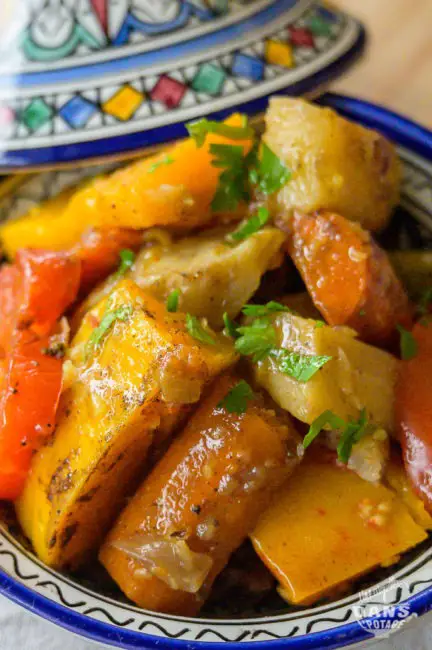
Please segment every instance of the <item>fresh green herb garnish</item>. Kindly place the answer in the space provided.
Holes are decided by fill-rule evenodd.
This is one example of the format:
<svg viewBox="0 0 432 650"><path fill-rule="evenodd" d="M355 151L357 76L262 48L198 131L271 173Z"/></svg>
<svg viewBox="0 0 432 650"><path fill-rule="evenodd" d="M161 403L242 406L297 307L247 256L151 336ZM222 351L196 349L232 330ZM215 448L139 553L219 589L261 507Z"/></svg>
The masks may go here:
<svg viewBox="0 0 432 650"><path fill-rule="evenodd" d="M249 196L247 182L247 175L244 164L244 154L242 146L223 144L212 144L209 151L215 156L211 165L223 169L219 177L218 185L212 203L212 209L216 212L235 210L241 201L248 200Z"/></svg>
<svg viewBox="0 0 432 650"><path fill-rule="evenodd" d="M325 327L326 323L324 321L320 320L316 320L315 323L315 328L320 328Z"/></svg>
<svg viewBox="0 0 432 650"><path fill-rule="evenodd" d="M242 224L234 231L227 236L227 240L231 242L240 242L259 231L268 221L270 216L268 211L265 207L260 207L255 215Z"/></svg>
<svg viewBox="0 0 432 650"><path fill-rule="evenodd" d="M332 411L327 410L317 417L311 425L303 441L303 446L305 449L315 440L326 425L330 426L333 430L339 430L341 434L340 440L337 448L338 458L343 463L347 463L351 454L353 446L361 439L368 429L368 424L366 410L363 408L357 421L351 420L348 422L337 416Z"/></svg>
<svg viewBox="0 0 432 650"><path fill-rule="evenodd" d="M406 330L402 325L397 325L397 328L400 334L400 342L401 358L404 360L409 360L417 355L418 347L417 343L411 331Z"/></svg>
<svg viewBox="0 0 432 650"><path fill-rule="evenodd" d="M126 322L133 312L133 305L123 305L115 309L106 311L99 325L95 328L90 336L86 345L86 356L90 355L96 347L98 347L109 330L116 321Z"/></svg>
<svg viewBox="0 0 432 650"><path fill-rule="evenodd" d="M239 337L238 330L237 332L238 325L231 319L230 318L226 312L223 315L223 320L225 327L226 333L230 336L235 339Z"/></svg>
<svg viewBox="0 0 432 650"><path fill-rule="evenodd" d="M345 421L337 416L330 410L326 410L319 416L314 420L310 426L309 430L305 437L303 441L303 446L305 449L309 447L312 442L316 439L324 427L324 426L329 425L333 429L342 429L345 425Z"/></svg>
<svg viewBox="0 0 432 650"><path fill-rule="evenodd" d="M266 195L272 194L280 189L291 177L291 172L286 166L284 162L270 149L266 143L262 142L260 152L260 156L256 158L255 166L252 167L249 172L249 179L252 185L256 186L258 191Z"/></svg>
<svg viewBox="0 0 432 650"><path fill-rule="evenodd" d="M247 316L254 317L265 317L273 313L282 312L291 312L292 310L286 306L278 302L274 301L270 301L265 305L261 305L249 304L244 306L242 310L243 314Z"/></svg>
<svg viewBox="0 0 432 650"><path fill-rule="evenodd" d="M429 314L429 309L432 303L432 287L431 287L424 291L418 303L416 312L421 316L425 316Z"/></svg>
<svg viewBox="0 0 432 650"><path fill-rule="evenodd" d="M162 166L169 165L175 162L174 161L174 160L170 155L166 154L165 155L150 166L147 173L151 174L155 172L156 170Z"/></svg>
<svg viewBox="0 0 432 650"><path fill-rule="evenodd" d="M291 377L302 383L309 381L324 365L332 359L332 356L305 355L290 351L282 348L271 353L272 358L276 360L279 369L282 373Z"/></svg>
<svg viewBox="0 0 432 650"><path fill-rule="evenodd" d="M236 328L239 335L235 343L235 348L242 356L251 356L253 361L257 362L269 356L270 353L277 345L275 329L267 319L261 318L257 318L249 325Z"/></svg>
<svg viewBox="0 0 432 650"><path fill-rule="evenodd" d="M368 424L366 410L363 408L360 414L358 421L351 421L345 425L345 427L341 434L341 437L337 448L338 458L341 462L347 464L351 455L353 446L361 439L366 432Z"/></svg>
<svg viewBox="0 0 432 650"><path fill-rule="evenodd" d="M178 308L179 298L180 294L180 290L178 289L174 289L169 295L166 303L167 311L172 313L177 312Z"/></svg>
<svg viewBox="0 0 432 650"><path fill-rule="evenodd" d="M190 123L186 125L189 134L195 141L198 147L202 147L204 145L206 138L209 133L212 133L223 136L232 140L245 140L254 136L254 131L250 126L245 115L242 126L232 126L225 123L208 120L204 118Z"/></svg>
<svg viewBox="0 0 432 650"><path fill-rule="evenodd" d="M365 309L360 309L358 314L359 314L360 317L364 317L366 314L366 313Z"/></svg>
<svg viewBox="0 0 432 650"><path fill-rule="evenodd" d="M201 342L205 344L211 345L215 345L216 343L214 339L210 334L203 326L198 318L187 313L186 318L186 328L188 332L192 337Z"/></svg>
<svg viewBox="0 0 432 650"><path fill-rule="evenodd" d="M118 269L114 275L119 278L123 276L130 270L133 265L135 261L135 254L132 250L128 249L124 249L119 253L120 260L120 264Z"/></svg>
<svg viewBox="0 0 432 650"><path fill-rule="evenodd" d="M218 405L218 407L225 408L230 413L244 414L247 411L248 402L254 398L254 394L251 388L247 382L242 380L232 388Z"/></svg>

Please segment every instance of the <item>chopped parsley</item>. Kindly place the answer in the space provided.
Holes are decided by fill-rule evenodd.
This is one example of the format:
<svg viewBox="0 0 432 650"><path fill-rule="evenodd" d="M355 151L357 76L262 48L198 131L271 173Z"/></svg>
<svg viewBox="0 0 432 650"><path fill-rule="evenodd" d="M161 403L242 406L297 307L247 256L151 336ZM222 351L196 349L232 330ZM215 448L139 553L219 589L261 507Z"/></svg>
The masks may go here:
<svg viewBox="0 0 432 650"><path fill-rule="evenodd" d="M132 267L134 263L136 258L135 254L132 250L128 249L124 249L119 253L120 260L120 264L118 269L114 275L119 278L125 275Z"/></svg>
<svg viewBox="0 0 432 650"><path fill-rule="evenodd" d="M276 332L274 328L268 320L264 318L257 318L249 325L238 327L237 331L239 335L235 343L235 348L238 353L244 356L251 356L254 363L267 358L277 345Z"/></svg>
<svg viewBox="0 0 432 650"><path fill-rule="evenodd" d="M254 394L251 388L247 382L243 380L241 380L232 388L218 405L218 407L226 409L229 413L243 414L247 411L248 402L254 398Z"/></svg>
<svg viewBox="0 0 432 650"><path fill-rule="evenodd" d="M204 145L207 135L211 133L225 137L232 140L243 140L252 138L254 136L254 132L245 115L242 126L235 126L229 125L223 122L212 121L204 118L190 123L186 125L189 134L194 140L197 146L201 147Z"/></svg>
<svg viewBox="0 0 432 650"><path fill-rule="evenodd" d="M358 420L351 420L348 422L337 416L332 411L327 410L317 417L311 425L303 441L303 446L305 449L315 440L326 425L330 426L332 429L340 431L341 435L337 449L338 459L346 465L352 452L353 446L361 439L368 429L368 422L365 408L362 410Z"/></svg>
<svg viewBox="0 0 432 650"><path fill-rule="evenodd" d="M153 173L159 168L174 163L174 159L170 155L166 154L163 157L153 163L148 170L147 174L151 174Z"/></svg>
<svg viewBox="0 0 432 650"><path fill-rule="evenodd" d="M326 323L324 321L320 320L316 320L315 323L315 328L318 329L325 327Z"/></svg>
<svg viewBox="0 0 432 650"><path fill-rule="evenodd" d="M409 360L417 355L418 347L417 343L411 331L406 330L402 325L397 325L397 328L400 334L400 344L401 358L404 360Z"/></svg>
<svg viewBox="0 0 432 650"><path fill-rule="evenodd" d="M256 317L265 317L273 313L282 312L291 312L292 310L286 306L278 302L274 301L270 301L265 305L261 305L249 304L244 306L242 310L243 314L247 316Z"/></svg>
<svg viewBox="0 0 432 650"><path fill-rule="evenodd" d="M178 308L179 301L180 291L179 289L174 289L169 295L166 303L167 311L172 313L177 312Z"/></svg>
<svg viewBox="0 0 432 650"><path fill-rule="evenodd" d="M432 304L432 287L431 287L424 291L418 303L416 312L421 316L428 316L430 307Z"/></svg>
<svg viewBox="0 0 432 650"><path fill-rule="evenodd" d="M338 459L343 463L347 464L351 455L353 446L361 439L366 432L368 427L368 422L366 412L367 411L363 408L357 421L351 421L346 424L344 430L342 431L340 440L337 449Z"/></svg>
<svg viewBox="0 0 432 650"><path fill-rule="evenodd" d="M331 356L307 355L294 352L282 348L282 349L272 352L271 356L274 358L280 371L284 374L289 376L300 382L304 383L308 381L327 363L333 358Z"/></svg>
<svg viewBox="0 0 432 650"><path fill-rule="evenodd" d="M212 209L216 212L235 210L241 201L248 200L249 196L247 182L247 175L244 164L244 154L243 147L234 145L224 144L211 144L210 151L214 155L212 165L223 170L220 174L217 188L212 201Z"/></svg>
<svg viewBox="0 0 432 650"><path fill-rule="evenodd" d="M186 318L186 328L188 332L192 337L201 342L205 344L211 345L215 345L216 343L214 339L211 335L203 326L198 318L187 313Z"/></svg>
<svg viewBox="0 0 432 650"><path fill-rule="evenodd" d="M270 217L269 212L265 207L259 207L257 213L242 224L234 231L227 236L227 240L230 242L239 242L246 239L260 230L268 221Z"/></svg>
<svg viewBox="0 0 432 650"><path fill-rule="evenodd" d="M256 158L255 165L249 170L249 179L252 185L256 187L259 192L266 195L273 194L286 184L291 177L291 171L287 168L285 164L270 148L265 142L261 143L260 156Z"/></svg>
<svg viewBox="0 0 432 650"><path fill-rule="evenodd" d="M87 342L86 347L86 356L90 355L101 343L106 334L116 321L126 322L133 312L133 305L123 305L115 309L106 311L99 325L94 329Z"/></svg>
<svg viewBox="0 0 432 650"><path fill-rule="evenodd" d="M231 319L230 318L227 312L226 311L223 315L223 320L225 327L226 333L230 336L235 339L239 337L239 335L237 329L238 327L236 323Z"/></svg>

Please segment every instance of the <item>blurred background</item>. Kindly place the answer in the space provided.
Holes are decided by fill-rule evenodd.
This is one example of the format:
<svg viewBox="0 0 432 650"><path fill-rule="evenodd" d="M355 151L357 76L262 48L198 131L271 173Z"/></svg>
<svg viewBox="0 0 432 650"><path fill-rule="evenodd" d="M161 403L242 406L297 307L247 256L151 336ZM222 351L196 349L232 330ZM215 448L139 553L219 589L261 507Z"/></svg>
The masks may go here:
<svg viewBox="0 0 432 650"><path fill-rule="evenodd" d="M340 81L332 85L332 90L354 95L383 104L420 122L425 126L432 128L432 0L333 0L334 4L355 15L365 23L370 36L369 45L364 59Z"/></svg>

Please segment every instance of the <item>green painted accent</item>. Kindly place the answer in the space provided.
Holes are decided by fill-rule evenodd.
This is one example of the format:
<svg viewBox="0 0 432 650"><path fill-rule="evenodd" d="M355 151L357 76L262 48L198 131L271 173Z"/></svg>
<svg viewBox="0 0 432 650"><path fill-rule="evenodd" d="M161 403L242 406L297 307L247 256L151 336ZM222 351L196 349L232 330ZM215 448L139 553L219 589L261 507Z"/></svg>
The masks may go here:
<svg viewBox="0 0 432 650"><path fill-rule="evenodd" d="M35 131L48 122L53 117L53 110L40 98L33 100L24 110L21 114L21 120L27 127L33 131Z"/></svg>
<svg viewBox="0 0 432 650"><path fill-rule="evenodd" d="M213 95L217 95L219 94L225 80L226 76L225 72L219 67L209 63L204 63L199 69L193 80L192 85L193 90Z"/></svg>
<svg viewBox="0 0 432 650"><path fill-rule="evenodd" d="M307 24L315 36L330 36L332 32L330 24L318 15L313 15L307 20Z"/></svg>
<svg viewBox="0 0 432 650"><path fill-rule="evenodd" d="M37 61L53 61L60 60L72 54L81 42L93 49L100 49L103 44L99 42L96 38L80 25L76 25L69 39L63 44L56 48L43 48L34 43L27 29L24 33L21 46L25 55L28 60Z"/></svg>

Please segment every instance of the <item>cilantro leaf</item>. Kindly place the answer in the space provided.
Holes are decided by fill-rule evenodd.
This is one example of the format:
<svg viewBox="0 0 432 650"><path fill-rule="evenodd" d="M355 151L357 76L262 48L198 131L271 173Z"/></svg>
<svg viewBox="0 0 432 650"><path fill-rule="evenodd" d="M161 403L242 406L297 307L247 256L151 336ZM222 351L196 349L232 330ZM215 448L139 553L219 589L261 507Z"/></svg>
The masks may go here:
<svg viewBox="0 0 432 650"><path fill-rule="evenodd" d="M212 210L216 212L234 210L242 200L248 200L249 196L247 181L247 175L244 163L244 152L241 146L222 144L212 144L210 147L210 152L214 157L212 163L213 166L223 169L219 177L218 185L212 201Z"/></svg>
<svg viewBox="0 0 432 650"><path fill-rule="evenodd" d="M276 346L276 334L275 330L268 320L257 318L249 325L240 327L236 330L240 336L235 343L235 348L242 356L252 356L252 361L257 362L267 357Z"/></svg>
<svg viewBox="0 0 432 650"><path fill-rule="evenodd" d="M347 464L351 455L353 446L361 439L366 432L368 423L366 411L363 407L358 420L359 421L351 421L347 423L343 431L337 448L338 458L341 462Z"/></svg>
<svg viewBox="0 0 432 650"><path fill-rule="evenodd" d="M174 289L169 295L166 303L167 311L172 313L177 312L178 308L179 298L180 294L180 290L178 289Z"/></svg>
<svg viewBox="0 0 432 650"><path fill-rule="evenodd" d="M345 464L348 463L353 447L365 434L368 429L367 411L363 408L357 421L351 420L348 422L337 416L330 410L325 411L313 421L303 441L303 447L306 449L317 437L325 426L329 425L332 429L341 431L341 435L337 449L338 459Z"/></svg>
<svg viewBox="0 0 432 650"><path fill-rule="evenodd" d="M417 313L421 316L425 316L429 314L429 309L432 303L432 287L430 287L424 291L418 303L417 308Z"/></svg>
<svg viewBox="0 0 432 650"><path fill-rule="evenodd" d="M244 414L247 411L248 402L254 398L254 394L251 388L247 382L243 380L241 380L232 388L218 405L218 407L225 408L230 413Z"/></svg>
<svg viewBox="0 0 432 650"><path fill-rule="evenodd" d="M397 328L400 334L400 342L401 358L404 360L409 360L416 356L418 351L418 347L417 343L411 331L406 330L402 325L397 325Z"/></svg>
<svg viewBox="0 0 432 650"><path fill-rule="evenodd" d="M156 162L150 166L147 173L150 174L154 173L156 170L162 166L169 165L175 162L173 158L170 155L166 154L163 157L158 160L154 161Z"/></svg>
<svg viewBox="0 0 432 650"><path fill-rule="evenodd" d="M215 345L216 343L214 339L210 334L203 326L198 318L187 313L186 318L186 328L188 332L192 337L201 342L205 344L211 345Z"/></svg>
<svg viewBox="0 0 432 650"><path fill-rule="evenodd" d="M119 253L120 261L119 269L115 272L115 276L119 278L123 276L130 270L133 265L135 261L135 254L132 250L128 249L124 249Z"/></svg>
<svg viewBox="0 0 432 650"><path fill-rule="evenodd" d="M286 306L278 302L274 301L270 301L265 305L261 305L249 304L244 306L242 310L243 314L247 316L256 317L266 317L272 313L283 312L291 312L292 310Z"/></svg>
<svg viewBox="0 0 432 650"><path fill-rule="evenodd" d="M281 349L272 353L272 357L276 360L279 369L282 373L291 377L303 383L308 381L328 362L333 358L331 356L307 355L301 354L284 349Z"/></svg>
<svg viewBox="0 0 432 650"><path fill-rule="evenodd" d="M116 321L126 322L133 312L133 305L123 305L111 311L106 311L99 325L94 329L87 342L86 347L86 357L90 354L98 347L109 330Z"/></svg>
<svg viewBox="0 0 432 650"><path fill-rule="evenodd" d="M312 442L316 439L326 424L328 425L333 429L342 429L345 425L345 421L337 416L330 410L326 410L312 422L308 432L304 438L303 443L304 449L308 448Z"/></svg>
<svg viewBox="0 0 432 650"><path fill-rule="evenodd" d="M255 215L242 224L234 231L227 236L227 240L231 242L240 242L259 231L268 221L270 216L268 211L265 207L260 207Z"/></svg>
<svg viewBox="0 0 432 650"><path fill-rule="evenodd" d="M262 142L260 153L260 157L256 160L255 167L250 169L249 176L250 182L262 193L266 195L273 194L286 184L291 177L291 171L287 168L285 164L270 148L265 142Z"/></svg>
<svg viewBox="0 0 432 650"><path fill-rule="evenodd" d="M317 329L321 329L319 328L325 327L326 323L324 321L320 320L316 320L315 323L315 328Z"/></svg>
<svg viewBox="0 0 432 650"><path fill-rule="evenodd" d="M227 315L229 314L225 312L223 315L223 320L225 327L225 329L228 335L235 339L239 337L239 335L237 329L237 324Z"/></svg>
<svg viewBox="0 0 432 650"><path fill-rule="evenodd" d="M222 122L208 120L204 118L187 124L186 125L189 134L195 141L198 147L202 147L204 145L206 138L209 133L212 133L223 136L232 140L242 140L254 137L254 132L245 115L243 121L243 126L232 126Z"/></svg>

